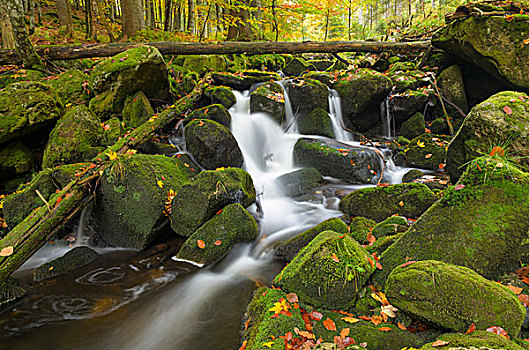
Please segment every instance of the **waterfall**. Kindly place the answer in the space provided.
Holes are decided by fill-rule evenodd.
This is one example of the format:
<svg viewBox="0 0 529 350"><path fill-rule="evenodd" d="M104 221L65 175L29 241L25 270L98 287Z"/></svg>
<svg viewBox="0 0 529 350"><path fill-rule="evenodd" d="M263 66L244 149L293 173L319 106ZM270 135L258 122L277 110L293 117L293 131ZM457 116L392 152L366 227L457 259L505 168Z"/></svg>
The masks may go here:
<svg viewBox="0 0 529 350"><path fill-rule="evenodd" d="M341 100L339 95L337 91L333 89L329 89L329 115L331 119L336 140L342 142L349 142L354 140L353 135L349 132L344 129L343 116L341 106Z"/></svg>
<svg viewBox="0 0 529 350"><path fill-rule="evenodd" d="M395 128L393 116L391 115L390 110L389 102L392 96L392 92L387 98L383 101L381 102L380 109L381 113L380 111L382 121L384 136L386 138L390 138L394 137L394 133L391 132Z"/></svg>

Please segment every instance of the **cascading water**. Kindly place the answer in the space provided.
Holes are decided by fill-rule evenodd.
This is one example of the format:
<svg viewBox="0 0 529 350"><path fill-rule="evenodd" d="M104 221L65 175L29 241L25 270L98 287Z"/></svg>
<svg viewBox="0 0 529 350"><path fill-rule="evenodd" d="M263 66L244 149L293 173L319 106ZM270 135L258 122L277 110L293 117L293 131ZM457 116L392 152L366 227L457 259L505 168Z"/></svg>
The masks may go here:
<svg viewBox="0 0 529 350"><path fill-rule="evenodd" d="M353 136L351 133L344 129L343 114L342 115L341 101L340 97L337 91L333 89L329 89L329 107L330 111L329 115L331 119L336 140L342 142L349 142L354 140Z"/></svg>
<svg viewBox="0 0 529 350"><path fill-rule="evenodd" d="M383 127L384 135L385 138L392 138L394 135L392 131L395 127L393 117L391 113L390 112L390 106L389 104L392 94L391 92L390 95L383 101L381 102L380 109L381 118Z"/></svg>

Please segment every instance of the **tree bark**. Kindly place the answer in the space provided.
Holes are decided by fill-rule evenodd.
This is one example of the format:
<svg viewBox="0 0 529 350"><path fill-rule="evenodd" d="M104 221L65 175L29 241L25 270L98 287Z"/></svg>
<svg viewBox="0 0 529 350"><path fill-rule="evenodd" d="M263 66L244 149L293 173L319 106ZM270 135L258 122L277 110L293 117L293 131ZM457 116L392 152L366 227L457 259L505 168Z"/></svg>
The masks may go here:
<svg viewBox="0 0 529 350"><path fill-rule="evenodd" d="M57 8L60 28L60 32L67 38L71 38L73 35L73 25L71 9L70 0L57 0Z"/></svg>
<svg viewBox="0 0 529 350"><path fill-rule="evenodd" d="M164 31L170 31L172 23L173 13L172 9L173 7L173 1L171 0L166 0L165 5L165 14L164 27Z"/></svg>
<svg viewBox="0 0 529 350"><path fill-rule="evenodd" d="M328 53L351 52L418 52L427 51L431 41L398 42L352 41L330 41L328 42L227 42L215 44L210 44L171 42L158 42L148 43L148 45L155 47L163 54L187 55L208 54L240 54L253 55L277 53L286 53L290 54L303 53ZM95 57L109 57L137 46L146 45L142 43L107 43L105 44L71 45L42 47L37 47L37 52L45 58L51 60L64 60ZM0 65L22 63L14 50L0 50Z"/></svg>
<svg viewBox="0 0 529 350"><path fill-rule="evenodd" d="M187 27L187 31L190 35L194 34L195 28L195 0L188 0L188 12Z"/></svg>
<svg viewBox="0 0 529 350"><path fill-rule="evenodd" d="M143 11L142 0L121 0L122 11L123 25L123 34L127 37L133 37L136 33L136 32L145 28L145 24Z"/></svg>
<svg viewBox="0 0 529 350"><path fill-rule="evenodd" d="M26 28L23 13L22 0L6 0L5 4L12 27L15 40L15 47L19 60L18 62L29 68L38 68L43 66L42 60L36 52L29 38Z"/></svg>
<svg viewBox="0 0 529 350"><path fill-rule="evenodd" d="M2 35L2 48L7 49L15 49L15 40L13 31L11 23L4 3L0 3L0 28Z"/></svg>

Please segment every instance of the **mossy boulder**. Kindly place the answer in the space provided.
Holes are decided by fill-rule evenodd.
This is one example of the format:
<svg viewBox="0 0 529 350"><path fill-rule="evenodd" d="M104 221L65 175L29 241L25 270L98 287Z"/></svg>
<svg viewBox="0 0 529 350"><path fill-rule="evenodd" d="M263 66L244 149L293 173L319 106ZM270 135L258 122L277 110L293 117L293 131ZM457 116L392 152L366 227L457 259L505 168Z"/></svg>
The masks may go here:
<svg viewBox="0 0 529 350"><path fill-rule="evenodd" d="M101 146L111 146L117 142L121 136L125 135L125 129L122 122L116 117L113 117L101 124L104 130L101 141Z"/></svg>
<svg viewBox="0 0 529 350"><path fill-rule="evenodd" d="M327 111L321 108L317 108L310 112L307 116L306 114L302 115L298 118L298 129L301 134L310 135L317 135L326 137L330 138L334 138L335 136L331 119Z"/></svg>
<svg viewBox="0 0 529 350"><path fill-rule="evenodd" d="M247 67L253 69L263 71L263 70L274 71L278 71L282 69L288 61L292 59L292 55L280 54L267 54L263 55L258 55L248 56L244 55L247 61Z"/></svg>
<svg viewBox="0 0 529 350"><path fill-rule="evenodd" d="M294 147L294 163L299 166L316 168L323 176L330 176L344 180L351 183L364 183L362 184L376 183L379 179L382 165L380 156L374 151L368 148L356 147L345 144L332 140L327 140L304 138L300 138L296 143Z"/></svg>
<svg viewBox="0 0 529 350"><path fill-rule="evenodd" d="M126 98L142 90L148 98L169 101L169 90L168 69L163 57L156 48L148 46L140 46L126 51L98 63L94 68L90 76L90 85L96 95L90 102L90 109L103 119L107 119L111 116L122 112Z"/></svg>
<svg viewBox="0 0 529 350"><path fill-rule="evenodd" d="M86 106L81 105L69 110L57 123L50 135L48 142L44 151L42 166L50 168L59 165L89 161L102 151L101 140L104 131L97 116L92 113Z"/></svg>
<svg viewBox="0 0 529 350"><path fill-rule="evenodd" d="M390 271L397 266L403 264L408 260L437 260L470 268L486 278L496 279L504 274L515 270L527 250L527 234L529 230L529 207L528 186L529 176L503 160L492 157L481 157L472 162L457 184L445 191L443 197L421 216L419 220L396 242L385 251L380 260L385 271L378 271L374 277L379 284L383 284Z"/></svg>
<svg viewBox="0 0 529 350"><path fill-rule="evenodd" d="M333 75L327 72L322 72L318 71L318 72L311 71L303 75L304 80L305 79L310 79L319 81L329 87L332 87L333 83L334 77Z"/></svg>
<svg viewBox="0 0 529 350"><path fill-rule="evenodd" d="M448 343L446 349L476 349L499 350L523 350L524 348L514 342L499 335L489 332L480 330L476 330L470 334L456 333L446 333L438 337L437 339ZM424 345L419 350L437 350L439 347L432 342Z"/></svg>
<svg viewBox="0 0 529 350"><path fill-rule="evenodd" d="M326 220L311 228L293 237L286 241L281 243L274 248L275 254L281 260L289 262L295 257L302 248L306 246L319 234L324 231L332 231L340 234L344 234L348 232L348 227L343 221L338 218L332 218Z"/></svg>
<svg viewBox="0 0 529 350"><path fill-rule="evenodd" d="M323 179L320 173L317 169L313 168L302 168L286 174L280 176L276 179L284 194L291 197L297 197L308 193L315 188L319 186L323 183Z"/></svg>
<svg viewBox="0 0 529 350"><path fill-rule="evenodd" d="M493 146L500 146L507 150L508 154L526 167L529 162L529 96L523 93L511 91L505 91L496 94L485 101L473 107L457 133L449 145L447 151L447 169L454 183L460 175L468 162L482 155L489 154Z"/></svg>
<svg viewBox="0 0 529 350"><path fill-rule="evenodd" d="M285 75L289 77L297 77L302 75L302 73L309 71L317 71L316 67L302 58L294 58L288 63L286 65L282 70Z"/></svg>
<svg viewBox="0 0 529 350"><path fill-rule="evenodd" d="M529 68L529 48L522 42L529 34L529 23L525 14L517 14L509 21L505 20L505 16L469 16L453 21L434 34L431 44L486 71L497 78L510 85L529 92L529 83L525 76Z"/></svg>
<svg viewBox="0 0 529 350"><path fill-rule="evenodd" d="M20 66L20 68L13 70L11 74L7 73L0 76L0 89L4 88L11 84L15 83L33 81L38 81L42 80L45 76L40 70L30 69Z"/></svg>
<svg viewBox="0 0 529 350"><path fill-rule="evenodd" d="M371 232L374 236L378 239L382 237L395 235L395 234L404 232L408 229L409 225L408 221L405 217L399 216L392 216L387 219L381 222L374 226Z"/></svg>
<svg viewBox="0 0 529 350"><path fill-rule="evenodd" d="M251 177L245 170L238 168L228 168L214 171L202 171L187 184L178 190L171 203L172 210L171 217L171 224L174 231L182 236L190 236L202 225L212 218L216 213L227 205L235 203L240 203L243 207L247 207L255 201L256 197L255 189Z"/></svg>
<svg viewBox="0 0 529 350"><path fill-rule="evenodd" d="M64 105L55 90L49 86L38 82L23 82L12 84L0 91L0 144L4 144L17 138L34 134L44 129L51 128L59 118L63 115Z"/></svg>
<svg viewBox="0 0 529 350"><path fill-rule="evenodd" d="M417 179L421 178L424 174L421 170L416 169L412 169L405 173L402 177L402 182L404 183L408 183L412 182Z"/></svg>
<svg viewBox="0 0 529 350"><path fill-rule="evenodd" d="M97 199L96 216L98 220L98 234L103 241L110 245L119 247L144 248L164 232L164 227L168 227L169 219L164 215L165 205L169 190L179 191L180 187L191 179L195 174L178 159L163 156L135 154L121 157L112 162L105 170L101 178Z"/></svg>
<svg viewBox="0 0 529 350"><path fill-rule="evenodd" d="M321 108L325 110L329 110L329 99L328 101L329 92L327 86L316 80L310 80L294 80L288 83L287 87L292 108L294 113L299 113L299 115L307 115L317 108Z"/></svg>
<svg viewBox="0 0 529 350"><path fill-rule="evenodd" d="M18 140L3 146L0 150L0 178L5 178L23 174L33 169L36 166L34 154L22 141Z"/></svg>
<svg viewBox="0 0 529 350"><path fill-rule="evenodd" d="M227 109L231 108L236 102L236 98L230 88L222 86L217 86L213 87L207 87L204 91L204 97L207 102L206 105L215 104L221 104Z"/></svg>
<svg viewBox="0 0 529 350"><path fill-rule="evenodd" d="M439 75L437 85L438 83L439 88L442 93L443 97L458 106L464 113L468 112L468 104L466 94L465 85L463 79L461 68L459 65L451 65L443 70ZM448 106L448 109L454 109L450 106Z"/></svg>
<svg viewBox="0 0 529 350"><path fill-rule="evenodd" d="M359 216L351 219L349 226L349 235L361 244L368 244L367 237L372 230L376 223L375 221L364 217Z"/></svg>
<svg viewBox="0 0 529 350"><path fill-rule="evenodd" d="M333 60L327 59L312 59L307 62L311 64L316 68L317 71L324 71L326 70L334 64Z"/></svg>
<svg viewBox="0 0 529 350"><path fill-rule="evenodd" d="M0 310L8 306L23 297L26 293L25 289L19 286L18 280L13 277L8 277L6 281L0 283Z"/></svg>
<svg viewBox="0 0 529 350"><path fill-rule="evenodd" d="M394 243L401 237L404 235L404 231L399 233L388 236L383 236L379 238L371 245L369 245L365 247L367 251L371 254L375 253L379 256L388 248Z"/></svg>
<svg viewBox="0 0 529 350"><path fill-rule="evenodd" d="M283 89L278 83L272 82L263 84L253 91L250 96L250 111L253 113L263 112L269 115L280 124L282 124L285 118L285 99Z"/></svg>
<svg viewBox="0 0 529 350"><path fill-rule="evenodd" d="M91 248L84 246L76 247L66 253L61 257L60 257L41 265L35 269L33 277L34 281L38 282L60 276L79 268L89 264L93 262L102 256Z"/></svg>
<svg viewBox="0 0 529 350"><path fill-rule="evenodd" d="M316 307L323 307L331 309L348 310L352 309L358 296L358 291L362 289L367 280L374 271L375 267L371 265L369 261L370 255L352 237L331 231L324 231L316 236L308 245L301 249L291 262L277 275L273 282L274 286L280 287L286 291L296 293L301 300Z"/></svg>
<svg viewBox="0 0 529 350"><path fill-rule="evenodd" d="M441 135L445 135L449 133L449 130L448 125L445 119L441 118L435 118L431 123L429 127L430 131L434 134Z"/></svg>
<svg viewBox="0 0 529 350"><path fill-rule="evenodd" d="M436 105L435 95L431 94L428 89L417 89L413 90L409 89L401 93L393 94L388 101L387 106L389 109L389 114L393 120L394 125L398 128L400 126L407 120L414 116L417 113L421 113L425 111L426 106L430 107ZM421 133L424 132L424 128L423 128Z"/></svg>
<svg viewBox="0 0 529 350"><path fill-rule="evenodd" d="M73 104L71 105L87 104L89 100L90 95L88 87L89 76L85 73L78 69L70 69L53 78L45 78L44 84L45 83L52 86L61 97L63 101L66 105Z"/></svg>
<svg viewBox="0 0 529 350"><path fill-rule="evenodd" d="M408 166L417 167L424 169L436 170L440 168L440 164L444 164L446 156L446 149L444 145L437 142L439 141L433 141L432 135L428 133L424 133L410 141L406 153L406 162Z"/></svg>
<svg viewBox="0 0 529 350"><path fill-rule="evenodd" d="M122 113L123 119L129 127L135 128L139 126L153 116L155 112L151 105L149 100L145 94L141 91L138 91L137 93L131 96L127 97L124 103L124 107Z"/></svg>
<svg viewBox="0 0 529 350"><path fill-rule="evenodd" d="M222 167L241 167L243 164L243 156L236 140L230 130L224 126L214 121L205 119L198 119L190 122L185 128L185 137L187 148L193 155L198 162L207 169L214 169Z"/></svg>
<svg viewBox="0 0 529 350"><path fill-rule="evenodd" d="M236 90L247 90L251 88L254 84L264 83L273 80L279 80L281 79L278 73L255 70L243 70L236 73L221 72L212 74L213 81L215 82L215 85L227 86Z"/></svg>
<svg viewBox="0 0 529 350"><path fill-rule="evenodd" d="M424 71L418 69L415 63L411 61L398 61L390 65L389 69L384 73L391 78L395 86L396 92L401 92L405 91L409 89L414 90L422 86L428 85L430 82L426 75Z"/></svg>
<svg viewBox="0 0 529 350"><path fill-rule="evenodd" d="M400 129L400 134L408 139L413 139L423 134L425 130L425 121L424 116L421 112L417 112L410 118L403 123Z"/></svg>
<svg viewBox="0 0 529 350"><path fill-rule="evenodd" d="M227 60L225 56L219 55L189 55L184 57L183 64L183 69L186 70L193 71L201 75L202 75L210 71L218 72L227 71Z"/></svg>
<svg viewBox="0 0 529 350"><path fill-rule="evenodd" d="M350 216L362 216L380 222L395 214L406 217L418 217L423 213L437 200L437 196L425 185L416 183L411 183L407 184L399 184L386 187L377 187L363 188L352 192L342 199L339 206L342 211Z"/></svg>
<svg viewBox="0 0 529 350"><path fill-rule="evenodd" d="M385 100L392 88L392 82L387 76L368 69L361 69L354 72L350 72L344 77L333 85L341 98L341 104L345 123L355 131L364 132L380 125L380 103Z"/></svg>
<svg viewBox="0 0 529 350"><path fill-rule="evenodd" d="M223 105L219 104L214 104L195 110L186 116L184 120L184 125L187 125L191 121L195 119L205 119L214 121L228 128L232 127L231 126L231 116L227 109Z"/></svg>
<svg viewBox="0 0 529 350"><path fill-rule="evenodd" d="M258 237L258 227L255 219L238 203L226 205L222 211L206 222L187 239L175 257L179 259L183 259L205 265L209 264L223 257L234 244L253 241ZM198 246L199 240L205 243L204 249Z"/></svg>
<svg viewBox="0 0 529 350"><path fill-rule="evenodd" d="M388 301L399 310L436 325L441 328L456 331L466 331L470 325L475 324L477 329L484 330L491 326L500 326L509 334L514 337L519 334L525 315L525 309L515 295L506 287L484 278L469 268L457 266L433 260L414 262L407 266L396 267L388 277L385 290Z"/></svg>

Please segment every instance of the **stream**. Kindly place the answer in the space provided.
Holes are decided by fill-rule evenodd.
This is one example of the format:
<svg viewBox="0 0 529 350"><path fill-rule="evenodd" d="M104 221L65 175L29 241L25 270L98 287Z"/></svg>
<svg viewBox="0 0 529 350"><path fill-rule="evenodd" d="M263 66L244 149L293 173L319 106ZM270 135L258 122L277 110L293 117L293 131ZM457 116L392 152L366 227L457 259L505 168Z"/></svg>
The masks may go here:
<svg viewBox="0 0 529 350"><path fill-rule="evenodd" d="M13 310L0 316L0 348L17 349L238 349L242 315L257 285L268 284L283 265L273 261L270 249L275 243L288 239L328 218L341 216L338 193L344 194L368 185L351 185L326 177L325 186L297 200L285 196L276 182L276 177L296 170L291 154L295 143L303 135L297 134L295 124L286 132L267 115L261 113L249 114L249 92L234 92L238 101L230 111L232 115L232 131L243 153L246 169L252 176L261 204L259 209L255 204L248 209L258 221L261 235L254 243L236 245L224 259L213 266L200 269L190 264L169 259L162 264L155 251L144 257L135 250L109 249L97 250L104 255L97 263L97 269L89 265L70 274L44 283L34 285L20 304ZM359 146L351 134L343 130L340 99L335 91L329 90L330 112L337 141ZM16 276L27 283L32 278L32 268L52 258L52 252L61 255L68 249L52 247L48 245L17 272ZM386 164L385 182L398 183L409 168L397 168L390 159ZM286 95L286 125L294 123L296 119ZM391 119L384 113L383 119L389 124L385 130L391 131Z"/></svg>

